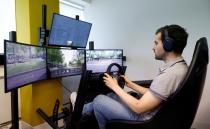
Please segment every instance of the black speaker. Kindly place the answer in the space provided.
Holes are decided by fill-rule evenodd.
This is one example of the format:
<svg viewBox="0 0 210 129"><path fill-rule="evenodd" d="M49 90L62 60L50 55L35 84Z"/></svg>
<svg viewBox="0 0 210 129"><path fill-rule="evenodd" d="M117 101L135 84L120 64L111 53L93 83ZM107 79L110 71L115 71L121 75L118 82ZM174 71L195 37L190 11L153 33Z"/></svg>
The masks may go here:
<svg viewBox="0 0 210 129"><path fill-rule="evenodd" d="M126 56L123 56L122 59L124 61L126 61Z"/></svg>
<svg viewBox="0 0 210 129"><path fill-rule="evenodd" d="M15 42L16 42L16 31L10 31L9 34L9 40Z"/></svg>
<svg viewBox="0 0 210 129"><path fill-rule="evenodd" d="M1 52L0 55L0 65L4 65L4 56Z"/></svg>
<svg viewBox="0 0 210 129"><path fill-rule="evenodd" d="M16 40L16 32L14 31L10 31L9 34L9 38L10 40L15 42ZM2 53L0 53L0 65L4 65L4 54Z"/></svg>
<svg viewBox="0 0 210 129"><path fill-rule="evenodd" d="M79 15L76 15L75 18L77 20L79 20Z"/></svg>
<svg viewBox="0 0 210 129"><path fill-rule="evenodd" d="M94 50L94 41L89 41L89 50Z"/></svg>

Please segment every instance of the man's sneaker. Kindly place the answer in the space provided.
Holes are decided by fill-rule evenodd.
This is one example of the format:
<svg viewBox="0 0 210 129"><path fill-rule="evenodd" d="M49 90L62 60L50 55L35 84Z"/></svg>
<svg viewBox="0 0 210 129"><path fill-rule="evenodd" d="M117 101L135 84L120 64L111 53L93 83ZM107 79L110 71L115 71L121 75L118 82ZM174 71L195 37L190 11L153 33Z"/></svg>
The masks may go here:
<svg viewBox="0 0 210 129"><path fill-rule="evenodd" d="M74 110L75 102L76 102L77 92L72 92L70 95L70 101L72 105L72 109Z"/></svg>

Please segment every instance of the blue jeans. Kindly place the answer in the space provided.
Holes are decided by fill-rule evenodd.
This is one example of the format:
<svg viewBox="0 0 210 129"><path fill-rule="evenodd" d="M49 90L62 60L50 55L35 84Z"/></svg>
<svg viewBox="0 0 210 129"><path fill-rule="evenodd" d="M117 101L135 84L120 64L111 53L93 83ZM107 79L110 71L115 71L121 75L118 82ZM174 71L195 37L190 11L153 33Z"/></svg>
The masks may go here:
<svg viewBox="0 0 210 129"><path fill-rule="evenodd" d="M85 104L83 110L83 115L85 114L90 115L93 113L94 113L98 122L100 129L105 129L106 121L116 119L128 120L132 120L143 121L143 117L141 115L134 112L115 94L114 93L110 93L106 95L98 95L93 101L93 102Z"/></svg>

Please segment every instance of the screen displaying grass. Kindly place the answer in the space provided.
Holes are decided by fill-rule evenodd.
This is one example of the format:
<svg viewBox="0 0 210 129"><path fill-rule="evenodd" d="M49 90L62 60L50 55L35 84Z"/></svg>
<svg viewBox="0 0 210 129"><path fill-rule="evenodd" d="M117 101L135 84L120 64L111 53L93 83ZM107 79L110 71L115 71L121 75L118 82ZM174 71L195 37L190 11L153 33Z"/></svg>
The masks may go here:
<svg viewBox="0 0 210 129"><path fill-rule="evenodd" d="M36 46L32 46L24 44L15 43L9 42L8 42L4 45L6 45L6 68L7 86L8 90L20 86L31 83L36 81L45 79L47 78L46 69L46 52L45 48Z"/></svg>
<svg viewBox="0 0 210 129"><path fill-rule="evenodd" d="M79 50L63 49L59 49L53 48L49 49L48 47L47 52L47 63L48 69L50 73L50 76L51 78L58 77L68 76L81 74L82 73L82 69L85 61L85 51L83 50Z"/></svg>
<svg viewBox="0 0 210 129"><path fill-rule="evenodd" d="M87 70L91 70L94 73L101 73L106 72L108 66L112 63L116 63L122 66L122 61L123 53L122 49L115 49L111 50L107 49L108 50L104 49L96 49L94 50L90 50L86 51L86 68ZM113 67L112 70L113 71L117 71L117 67Z"/></svg>

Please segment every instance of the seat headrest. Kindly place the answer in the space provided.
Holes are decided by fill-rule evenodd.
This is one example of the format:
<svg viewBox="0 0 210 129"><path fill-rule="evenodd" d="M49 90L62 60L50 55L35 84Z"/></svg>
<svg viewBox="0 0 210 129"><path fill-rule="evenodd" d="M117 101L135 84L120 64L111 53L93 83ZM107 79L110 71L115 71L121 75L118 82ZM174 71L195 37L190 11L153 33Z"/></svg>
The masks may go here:
<svg viewBox="0 0 210 129"><path fill-rule="evenodd" d="M207 39L204 37L203 37L199 39L196 43L195 49L193 54L193 58L192 59L191 64L196 60L198 60L203 59L201 60L205 62L204 63L208 64L209 60L208 48Z"/></svg>
<svg viewBox="0 0 210 129"><path fill-rule="evenodd" d="M193 55L192 60L189 67L185 77L180 85L176 92L167 99L170 100L174 98L180 91L182 88L183 90L183 86L187 84L192 77L192 76L196 75L194 76L199 76L199 73L204 70L201 69L205 69L209 61L208 46L207 41L205 37L203 37L199 39L196 43Z"/></svg>

